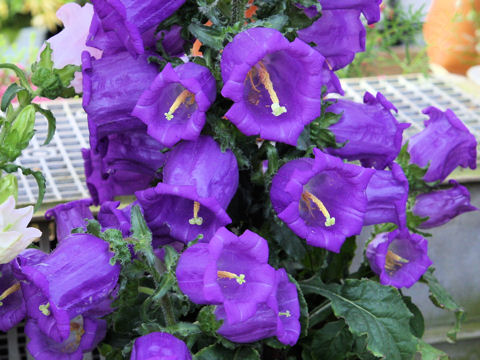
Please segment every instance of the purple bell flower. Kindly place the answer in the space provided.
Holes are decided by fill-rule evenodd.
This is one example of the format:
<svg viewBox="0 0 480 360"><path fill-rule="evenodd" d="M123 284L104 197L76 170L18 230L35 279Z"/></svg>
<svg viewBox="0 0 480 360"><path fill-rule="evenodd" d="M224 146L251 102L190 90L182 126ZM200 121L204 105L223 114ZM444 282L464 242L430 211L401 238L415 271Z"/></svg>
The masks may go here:
<svg viewBox="0 0 480 360"><path fill-rule="evenodd" d="M392 232L379 234L367 245L366 256L373 271L380 276L380 284L393 286L397 288L406 287L411 287L414 283L418 281L432 263L428 256L427 251L428 243L426 239L419 235L414 233L410 233L406 230L397 229Z"/></svg>
<svg viewBox="0 0 480 360"><path fill-rule="evenodd" d="M20 288L20 283L14 275L11 263L1 264L0 265L0 331L6 332L15 326L24 319L26 312L25 304L22 291Z"/></svg>
<svg viewBox="0 0 480 360"><path fill-rule="evenodd" d="M364 15L367 20L368 24L371 24L380 21L380 5L383 0L318 0L321 4L322 8L322 17L325 10L333 10L344 9L342 10L354 9L358 10Z"/></svg>
<svg viewBox="0 0 480 360"><path fill-rule="evenodd" d="M428 217L430 218L417 227L423 229L428 229L443 225L462 213L480 210L470 204L470 194L467 188L461 185L456 180L450 180L449 183L454 186L448 189L435 191L417 196L415 204L412 210L415 216L424 217Z"/></svg>
<svg viewBox="0 0 480 360"><path fill-rule="evenodd" d="M291 283L285 270L280 268L275 275L275 284L271 294L266 302L258 305L256 313L251 317L241 322L232 324L225 321L217 332L232 342L245 343L254 342L269 337L276 336L284 344L292 346L296 344L300 334L300 309L297 290L295 285ZM217 319L225 319L226 315L224 306L218 306L215 312Z"/></svg>
<svg viewBox="0 0 480 360"><path fill-rule="evenodd" d="M82 149L87 185L94 203L96 204L111 200L116 196L123 195L132 195L135 191L147 188L154 181L160 177L158 169L162 167L165 161L165 155L161 152L163 146L144 132L139 131L127 133L113 134L102 139L98 144L99 151L95 152L87 149Z"/></svg>
<svg viewBox="0 0 480 360"><path fill-rule="evenodd" d="M275 271L268 263L268 246L267 241L258 235L247 230L239 238L225 228L220 228L209 243L198 243L185 250L179 260L176 272L179 288L188 296L192 302L199 304L223 304L226 322L232 324L243 321L254 315L257 310L257 305L265 302L275 287Z"/></svg>
<svg viewBox="0 0 480 360"><path fill-rule="evenodd" d="M105 320L88 318L80 315L70 321L70 332L68 338L61 342L53 340L43 333L36 320L32 319L28 320L25 327L25 333L29 339L27 346L28 350L34 359L39 360L83 360L83 353L92 351L105 336L106 332L107 324Z"/></svg>
<svg viewBox="0 0 480 360"><path fill-rule="evenodd" d="M117 229L122 232L123 237L127 237L131 235L130 231L131 227L131 210L133 206L138 205L137 201L134 202L119 210L120 201L107 201L102 204L98 213L97 218L102 227L102 232L109 228Z"/></svg>
<svg viewBox="0 0 480 360"><path fill-rule="evenodd" d="M77 200L55 206L54 208L48 210L45 214L45 219L55 219L56 227L56 233L57 241L61 241L65 238L70 235L72 230L76 228L82 228L86 231L87 219L95 219L89 208L92 204L92 199L83 199L81 200Z"/></svg>
<svg viewBox="0 0 480 360"><path fill-rule="evenodd" d="M96 13L101 21L102 26L104 31L113 31L132 55L144 54L144 42L141 35L151 32L159 24L173 14L176 10L182 6L185 0L167 0L147 1L125 0L93 0L92 2Z"/></svg>
<svg viewBox="0 0 480 360"><path fill-rule="evenodd" d="M122 52L126 50L123 44L118 37L114 31L104 31L100 20L96 14L94 13L89 29L89 32L87 36L86 43L87 46L102 50L102 54L107 55Z"/></svg>
<svg viewBox="0 0 480 360"><path fill-rule="evenodd" d="M126 132L137 130L145 131L145 126L142 121L131 115L133 109L139 97L148 87L157 74L156 66L148 63L146 54L134 59L126 52L106 55L97 60L91 57L88 52L83 52L82 57L83 91L83 107L87 113L90 135L90 145L92 149L97 150L97 143L104 137L113 133Z"/></svg>
<svg viewBox="0 0 480 360"><path fill-rule="evenodd" d="M205 113L216 98L216 83L208 68L191 62L173 68L169 62L146 91L140 97L132 114L142 120L148 127L147 133L165 146L170 147L182 139L189 140L195 140L199 135L206 121Z"/></svg>
<svg viewBox="0 0 480 360"><path fill-rule="evenodd" d="M189 350L185 343L171 334L159 332L154 332L137 338L134 342L130 360L144 360L148 359L165 360L191 360L192 358Z"/></svg>
<svg viewBox="0 0 480 360"><path fill-rule="evenodd" d="M185 52L184 49L185 40L181 36L182 27L178 25L174 25L168 30L163 30L158 33L156 38L163 41L161 43L165 51L169 56L174 57L179 57L183 56Z"/></svg>
<svg viewBox="0 0 480 360"><path fill-rule="evenodd" d="M398 111L380 92L375 98L372 94L366 92L364 96L364 104L357 103L347 100L338 100L333 104L327 108L326 112L332 112L338 114L343 113L339 121L328 128L334 133L337 142L341 143L347 141L346 145L340 149L328 148L326 151L330 154L349 160L360 160L363 166L369 167L373 166L377 169L382 170L397 157L401 149L402 143L402 131L411 125L404 123L398 123L395 117L391 114L391 110Z"/></svg>
<svg viewBox="0 0 480 360"><path fill-rule="evenodd" d="M452 110L448 109L444 112L432 106L423 110L423 113L429 116L429 119L424 121L425 129L410 138L408 145L408 150L411 157L411 163L417 164L418 166L423 167L429 164L428 170L424 177L425 182L443 181L457 166L474 168L476 168L476 159L477 153L476 149L477 143L474 136L454 113Z"/></svg>
<svg viewBox="0 0 480 360"><path fill-rule="evenodd" d="M295 234L305 239L309 245L325 248L334 252L339 252L342 245L346 238L360 233L362 228L367 204L366 187L375 170L361 167L356 165L344 163L338 158L322 153L319 149L314 149L315 159L305 158L290 161L281 167L273 179L270 194L272 205L279 218L285 222Z"/></svg>
<svg viewBox="0 0 480 360"><path fill-rule="evenodd" d="M114 254L109 251L109 244L101 239L88 234L72 234L63 240L52 253L43 258L30 256L20 260L17 267L26 280L21 286L25 297L28 316L36 320L41 330L48 336L58 342L64 341L69 337L70 329L70 321L79 315L91 310L108 299L113 292L118 280L120 269L119 265L111 265L110 261Z"/></svg>
<svg viewBox="0 0 480 360"><path fill-rule="evenodd" d="M395 163L390 164L391 171L377 170L372 177L367 187L366 192L368 202L364 221L364 225L370 225L386 223L393 223L402 228L406 228L406 207L409 191L409 183L401 167Z"/></svg>
<svg viewBox="0 0 480 360"><path fill-rule="evenodd" d="M328 10L322 11L322 16L310 26L304 29L298 30L298 37L307 43L316 43L315 49L325 56L327 62L334 71L340 69L351 63L354 59L356 53L365 51L366 31L364 26L360 19L360 10L354 9L342 9L338 10Z"/></svg>
<svg viewBox="0 0 480 360"><path fill-rule="evenodd" d="M304 127L320 115L322 85L327 85L323 70L325 58L298 38L291 43L278 31L274 29L257 27L242 32L234 37L233 41L226 46L222 54L221 71L224 84L222 96L232 99L234 103L225 116L246 135L258 135L263 139L283 142L295 146L298 138Z"/></svg>
<svg viewBox="0 0 480 360"><path fill-rule="evenodd" d="M206 242L214 235L217 229L232 222L225 210L236 191L238 184L238 168L236 159L233 153L229 150L222 152L219 145L211 138L206 136L200 136L197 141L182 142L169 153L163 172L163 182L152 188L142 191L136 192L136 196L145 214L145 219L155 239L160 245L176 240L187 244L201 234Z"/></svg>

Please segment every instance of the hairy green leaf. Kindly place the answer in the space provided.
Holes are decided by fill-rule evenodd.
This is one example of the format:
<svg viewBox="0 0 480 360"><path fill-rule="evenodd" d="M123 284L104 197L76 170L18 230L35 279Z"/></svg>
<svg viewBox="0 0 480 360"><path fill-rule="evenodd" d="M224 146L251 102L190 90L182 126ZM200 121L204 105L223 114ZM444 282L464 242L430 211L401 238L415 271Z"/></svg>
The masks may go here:
<svg viewBox="0 0 480 360"><path fill-rule="evenodd" d="M7 89L4 94L1 101L1 105L0 107L1 111L5 112L8 106L15 97L17 93L23 90L24 90L24 88L15 83L12 83Z"/></svg>
<svg viewBox="0 0 480 360"><path fill-rule="evenodd" d="M302 288L305 294L316 294L321 295L331 300L334 313L337 317L344 318L351 332L357 336L367 335L367 348L374 356L382 356L390 360L411 360L416 348L416 340L410 332L410 326L409 322L412 315L404 303L398 291L394 288L382 286L378 283L368 279L357 280L347 279L343 285L334 284L324 285L318 277L302 283Z"/></svg>
<svg viewBox="0 0 480 360"><path fill-rule="evenodd" d="M204 348L194 355L194 360L226 360L224 359L233 360L260 360L260 356L258 352L254 349L245 347L239 348L233 350L227 349L218 344L215 344Z"/></svg>
<svg viewBox="0 0 480 360"><path fill-rule="evenodd" d="M447 354L442 351L437 349L420 339L418 339L417 349L417 353L420 355L420 359L423 360L448 360L449 358Z"/></svg>
<svg viewBox="0 0 480 360"><path fill-rule="evenodd" d="M461 325L465 317L465 313L463 308L458 305L453 298L447 291L439 282L437 278L433 274L435 270L432 266L425 273L422 277L422 281L423 281L428 285L430 294L429 297L433 304L438 307L453 312L455 315L455 324L453 328L447 332L447 336L448 340L452 341L456 341L456 337L461 328Z"/></svg>
<svg viewBox="0 0 480 360"><path fill-rule="evenodd" d="M352 347L354 340L352 335L349 331L343 319L337 321L328 323L320 330L315 331L313 334L313 340L310 346L306 347L302 353L302 358L305 360L313 360L317 359L328 360L343 360L347 358L347 355Z"/></svg>
<svg viewBox="0 0 480 360"><path fill-rule="evenodd" d="M38 112L43 115L47 119L48 125L48 129L47 136L43 144L44 145L48 145L51 141L54 135L56 128L56 120L53 114L50 110L42 108L42 107L37 104L34 104L35 110L37 112Z"/></svg>

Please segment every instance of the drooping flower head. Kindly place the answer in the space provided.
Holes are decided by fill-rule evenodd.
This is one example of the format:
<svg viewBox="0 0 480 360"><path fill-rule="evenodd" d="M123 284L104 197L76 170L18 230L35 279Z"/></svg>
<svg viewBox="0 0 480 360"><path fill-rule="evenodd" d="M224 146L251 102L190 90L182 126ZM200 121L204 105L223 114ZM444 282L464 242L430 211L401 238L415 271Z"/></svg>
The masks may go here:
<svg viewBox="0 0 480 360"><path fill-rule="evenodd" d="M41 329L38 324L37 320L31 319L28 320L25 327L25 333L29 339L27 348L31 355L37 360L63 360L67 359L76 360L81 360L85 352L92 351L105 336L107 324L105 320L90 318L79 315L70 321L70 332L68 338L61 342L58 342L48 337Z"/></svg>
<svg viewBox="0 0 480 360"><path fill-rule="evenodd" d="M246 135L259 135L263 139L283 142L296 146L298 138L304 127L320 115L321 98L320 94L325 81L322 71L324 64L324 57L298 38L291 43L276 29L256 27L242 32L234 37L233 41L226 46L222 54L221 69L224 86L222 90L222 96L232 99L234 103L225 116Z"/></svg>
<svg viewBox="0 0 480 360"><path fill-rule="evenodd" d="M403 130L411 125L404 123L399 123L391 113L391 110L397 111L393 104L391 103L379 92L375 98L372 94L366 92L364 96L364 104L362 104L347 100L338 100L333 104L327 108L326 112L331 112L342 115L339 121L328 128L334 133L337 143L347 142L345 146L337 149L329 148L326 151L331 154L349 160L360 160L363 166L376 168L382 170L397 157L401 149Z"/></svg>
<svg viewBox="0 0 480 360"><path fill-rule="evenodd" d="M420 217L429 217L426 221L419 225L418 227L422 229L428 229L443 225L462 213L479 210L479 209L470 204L470 194L467 188L461 185L456 180L450 180L449 183L454 186L444 190L439 190L417 196L414 206L412 210L414 214Z"/></svg>
<svg viewBox="0 0 480 360"><path fill-rule="evenodd" d="M206 117L205 113L216 98L216 83L208 68L191 62L173 68L169 62L155 79L150 86L140 97L132 114L142 120L148 126L147 133L167 147L171 147L181 139L194 140L198 137L205 123Z"/></svg>
<svg viewBox="0 0 480 360"><path fill-rule="evenodd" d="M356 53L365 51L366 33L365 27L360 19L361 10L355 9L341 9L337 10L323 10L321 17L310 26L304 29L298 30L298 37L307 43L315 43L315 49L325 56L326 61L332 70L337 70L342 68L351 63L354 59Z"/></svg>
<svg viewBox="0 0 480 360"><path fill-rule="evenodd" d="M45 214L45 218L48 219L54 218L56 225L56 233L57 241L60 241L70 235L73 229L78 228L82 228L86 230L87 219L94 219L93 215L89 208L92 204L92 199L83 199L81 200L77 200L55 206L54 208L48 210Z"/></svg>
<svg viewBox="0 0 480 360"><path fill-rule="evenodd" d="M225 210L236 191L238 184L238 168L235 156L230 150L222 152L219 145L211 138L206 136L201 136L195 141L182 142L170 152L163 170L163 182L152 188L142 191L136 192L136 196L145 214L145 219L156 240L164 243L168 243L175 240L187 243L195 239L199 234L203 235L205 241L209 240L217 229L231 222Z"/></svg>
<svg viewBox="0 0 480 360"><path fill-rule="evenodd" d="M143 54L145 51L142 35L155 29L157 25L170 16L186 1L184 0L167 0L147 1L125 0L93 0L92 2L96 13L100 20L104 31L113 31L132 55Z"/></svg>
<svg viewBox="0 0 480 360"><path fill-rule="evenodd" d="M355 9L360 11L364 15L367 20L368 24L371 24L380 21L380 5L383 0L318 0L321 4L322 8L322 17L323 15L323 11L328 10L336 10L341 9L345 10L350 9Z"/></svg>
<svg viewBox="0 0 480 360"><path fill-rule="evenodd" d="M89 234L72 234L63 240L52 253L47 256L29 256L19 260L16 271L21 273L25 280L21 283L25 297L28 316L36 320L41 330L48 336L59 343L68 339L70 332L70 323L72 319L94 308L109 298L117 283L120 270L119 265L112 265L110 261L114 254L109 251L109 244L101 239Z"/></svg>
<svg viewBox="0 0 480 360"><path fill-rule="evenodd" d="M319 149L314 149L315 159L307 158L293 160L283 165L273 179L270 194L273 207L280 218L299 236L307 240L308 245L322 247L334 252L339 252L346 237L359 234L363 225L365 211L367 206L366 187L374 172L374 169L367 169L356 165L344 163L338 158L322 153Z"/></svg>
<svg viewBox="0 0 480 360"><path fill-rule="evenodd" d="M82 149L87 185L94 203L96 204L111 200L116 196L123 195L132 195L136 191L149 187L152 182L161 178L158 170L164 165L165 157L161 151L163 146L143 131L136 131L113 134L103 138L97 145L98 151Z"/></svg>
<svg viewBox="0 0 480 360"><path fill-rule="evenodd" d="M297 290L295 285L291 283L285 270L280 268L275 274L275 285L267 301L258 305L256 313L251 317L243 321L231 324L225 321L217 332L232 342L245 343L253 342L273 336L277 336L278 340L284 344L292 346L295 345L300 334L300 310ZM215 312L216 318L223 321L226 317L225 306L218 306Z"/></svg>
<svg viewBox="0 0 480 360"><path fill-rule="evenodd" d="M393 223L402 228L406 228L406 207L409 191L409 183L401 167L395 163L390 164L390 171L384 170L377 170L373 175L367 187L366 192L368 202L365 216L364 225L371 225L385 223Z"/></svg>
<svg viewBox="0 0 480 360"><path fill-rule="evenodd" d="M11 264L0 264L0 331L6 332L15 326L24 319L26 312L25 304L21 288L20 283L14 275Z"/></svg>
<svg viewBox="0 0 480 360"><path fill-rule="evenodd" d="M423 167L429 164L428 170L424 177L426 182L442 181L458 166L464 167L476 168L476 159L477 153L476 149L477 143L474 136L456 115L452 110L448 109L444 112L435 107L431 106L423 110L423 113L429 116L429 119L424 121L425 129L410 138L408 145L408 150L411 157L411 162L421 167Z"/></svg>
<svg viewBox="0 0 480 360"><path fill-rule="evenodd" d="M130 360L142 360L146 359L169 360L191 360L192 358L189 350L185 343L169 333L154 332L147 335L142 336L136 339L134 343Z"/></svg>
<svg viewBox="0 0 480 360"><path fill-rule="evenodd" d="M380 278L380 283L384 285L390 285L398 288L411 286L418 281L432 263L428 256L427 251L428 243L426 239L419 235L414 233L410 233L406 230L397 229L392 232L379 234L367 245L366 256L372 269Z"/></svg>
<svg viewBox="0 0 480 360"><path fill-rule="evenodd" d="M267 241L258 235L248 230L238 237L224 228L220 228L208 243L197 243L183 252L178 263L176 274L180 289L189 297L192 302L199 304L223 304L226 322L231 324L245 320L254 315L257 309L257 305L266 301L275 286L275 271L268 263L268 246Z"/></svg>
<svg viewBox="0 0 480 360"><path fill-rule="evenodd" d="M0 204L0 264L4 264L8 263L31 244L35 239L41 236L40 230L32 227L27 227L31 220L33 215L33 206L27 206L19 209L15 209L15 199L13 196L9 196L7 200Z"/></svg>
<svg viewBox="0 0 480 360"><path fill-rule="evenodd" d="M104 137L113 133L124 132L135 130L143 130L147 127L137 118L131 115L132 110L141 94L146 90L157 74L156 66L148 63L146 54L135 59L127 52L104 55L101 59L96 60L90 56L88 52L83 52L82 57L83 89L83 107L87 114L90 134L90 145L92 149L97 150L97 144Z"/></svg>

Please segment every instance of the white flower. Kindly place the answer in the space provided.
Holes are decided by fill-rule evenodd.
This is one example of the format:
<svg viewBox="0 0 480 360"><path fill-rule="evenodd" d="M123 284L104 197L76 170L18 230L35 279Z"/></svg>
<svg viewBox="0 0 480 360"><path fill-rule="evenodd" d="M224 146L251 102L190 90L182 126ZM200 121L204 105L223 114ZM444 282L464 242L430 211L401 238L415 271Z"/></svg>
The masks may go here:
<svg viewBox="0 0 480 360"><path fill-rule="evenodd" d="M29 206L15 210L15 200L13 196L10 196L7 200L0 205L0 264L4 264L9 262L12 260L32 243L34 239L41 236L41 231L35 228L27 227L33 215L33 206Z"/></svg>

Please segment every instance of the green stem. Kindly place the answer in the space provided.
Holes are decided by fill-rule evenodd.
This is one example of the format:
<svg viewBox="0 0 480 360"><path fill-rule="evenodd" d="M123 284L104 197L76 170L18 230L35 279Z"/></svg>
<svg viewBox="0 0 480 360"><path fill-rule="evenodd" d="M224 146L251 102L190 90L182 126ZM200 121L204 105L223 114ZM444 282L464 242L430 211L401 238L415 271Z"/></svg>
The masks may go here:
<svg viewBox="0 0 480 360"><path fill-rule="evenodd" d="M150 296L154 295L155 291L156 290L147 287L139 286L138 288L138 292L143 293Z"/></svg>
<svg viewBox="0 0 480 360"><path fill-rule="evenodd" d="M332 310L331 309L331 303L332 302L328 301L315 308L309 315L309 327L312 327L327 318L327 317Z"/></svg>
<svg viewBox="0 0 480 360"><path fill-rule="evenodd" d="M167 326L171 326L175 325L176 322L174 314L172 305L168 293L166 295L161 298L160 303L161 308L164 316L165 322Z"/></svg>

